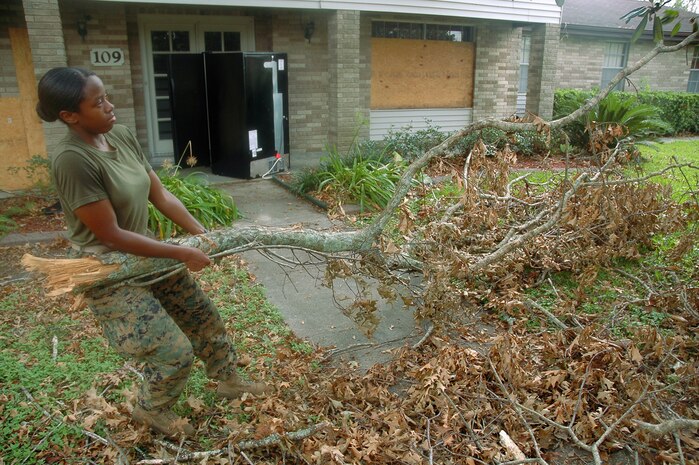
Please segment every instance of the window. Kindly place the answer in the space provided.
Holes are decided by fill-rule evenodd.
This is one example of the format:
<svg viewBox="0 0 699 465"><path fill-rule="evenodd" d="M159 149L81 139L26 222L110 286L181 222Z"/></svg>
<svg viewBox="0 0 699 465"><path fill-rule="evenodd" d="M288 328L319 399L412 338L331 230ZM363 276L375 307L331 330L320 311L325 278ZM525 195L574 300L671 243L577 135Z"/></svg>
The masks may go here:
<svg viewBox="0 0 699 465"><path fill-rule="evenodd" d="M699 93L699 46L695 46L692 60L689 78L687 91L694 93Z"/></svg>
<svg viewBox="0 0 699 465"><path fill-rule="evenodd" d="M531 43L531 36L529 33L525 32L522 37L521 45L520 62L520 70L518 92L522 93L526 93L528 88L528 80L529 62Z"/></svg>
<svg viewBox="0 0 699 465"><path fill-rule="evenodd" d="M605 88L617 73L626 66L628 57L628 44L620 42L607 42L605 46L604 58L602 70L601 84L601 88ZM613 90L624 90L624 81L621 81Z"/></svg>
<svg viewBox="0 0 699 465"><path fill-rule="evenodd" d="M372 24L372 37L379 38L413 39L424 40L436 40L458 42L473 42L475 35L474 27L466 26L434 24L413 23L390 21L374 21Z"/></svg>

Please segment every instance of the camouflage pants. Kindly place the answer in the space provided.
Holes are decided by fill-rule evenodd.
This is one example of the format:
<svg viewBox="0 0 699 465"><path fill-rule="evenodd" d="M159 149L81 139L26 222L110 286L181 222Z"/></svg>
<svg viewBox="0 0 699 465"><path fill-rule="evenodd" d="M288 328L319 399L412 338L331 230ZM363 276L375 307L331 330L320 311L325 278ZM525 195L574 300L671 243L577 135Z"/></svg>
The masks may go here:
<svg viewBox="0 0 699 465"><path fill-rule="evenodd" d="M225 380L231 377L236 367L236 355L217 309L186 270L177 274L147 287L127 286L89 291L86 295L87 303L100 323L111 346L122 356L144 362L144 380L140 387L139 402L146 410L172 407L184 389L195 355L205 362L207 375L212 379Z"/></svg>

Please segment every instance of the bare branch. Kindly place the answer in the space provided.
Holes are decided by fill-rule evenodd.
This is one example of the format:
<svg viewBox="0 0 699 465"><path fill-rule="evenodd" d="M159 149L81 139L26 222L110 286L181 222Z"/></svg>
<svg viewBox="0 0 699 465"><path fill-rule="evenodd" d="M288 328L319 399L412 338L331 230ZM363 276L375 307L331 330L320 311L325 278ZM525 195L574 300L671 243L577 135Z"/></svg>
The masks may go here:
<svg viewBox="0 0 699 465"><path fill-rule="evenodd" d="M687 430L699 430L699 420L683 418L668 420L658 424L647 423L639 420L633 420L638 426L654 435L660 436L671 433Z"/></svg>

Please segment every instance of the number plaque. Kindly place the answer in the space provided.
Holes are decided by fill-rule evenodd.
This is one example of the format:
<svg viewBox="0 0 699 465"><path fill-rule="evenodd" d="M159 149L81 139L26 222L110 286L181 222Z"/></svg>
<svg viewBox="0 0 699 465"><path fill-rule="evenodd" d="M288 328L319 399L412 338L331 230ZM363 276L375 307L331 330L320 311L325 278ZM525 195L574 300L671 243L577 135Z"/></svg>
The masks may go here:
<svg viewBox="0 0 699 465"><path fill-rule="evenodd" d="M90 50L90 58L92 66L119 66L124 64L124 54L122 50L118 48L98 48Z"/></svg>

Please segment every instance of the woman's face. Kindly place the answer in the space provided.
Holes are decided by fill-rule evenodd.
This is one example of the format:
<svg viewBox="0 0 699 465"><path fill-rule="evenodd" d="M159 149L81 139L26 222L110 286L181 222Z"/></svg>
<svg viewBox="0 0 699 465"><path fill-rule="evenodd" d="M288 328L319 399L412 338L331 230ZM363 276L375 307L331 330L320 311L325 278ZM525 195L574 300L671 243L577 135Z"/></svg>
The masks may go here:
<svg viewBox="0 0 699 465"><path fill-rule="evenodd" d="M91 134L102 134L110 131L116 122L116 118L114 114L114 106L108 101L108 97L103 84L99 77L93 75L88 77L83 90L83 99L79 106L79 111L71 114L75 119L72 124L81 130Z"/></svg>

